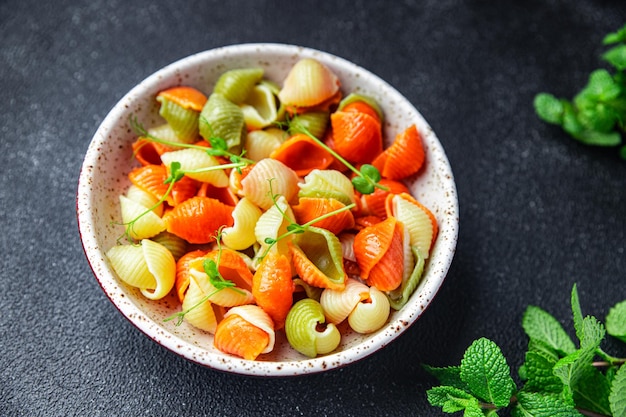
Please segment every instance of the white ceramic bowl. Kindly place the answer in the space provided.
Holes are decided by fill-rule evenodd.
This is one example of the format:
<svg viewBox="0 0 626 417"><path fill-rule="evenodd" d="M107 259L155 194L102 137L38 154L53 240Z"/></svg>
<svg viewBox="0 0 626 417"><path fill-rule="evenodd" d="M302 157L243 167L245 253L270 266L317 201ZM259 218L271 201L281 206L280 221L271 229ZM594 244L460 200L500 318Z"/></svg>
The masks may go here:
<svg viewBox="0 0 626 417"><path fill-rule="evenodd" d="M186 57L154 73L134 88L117 103L97 130L87 151L80 175L77 196L77 218L84 251L95 276L104 292L123 315L140 330L160 345L194 362L220 371L259 376L285 376L320 372L347 365L372 354L393 341L421 316L444 281L455 251L458 232L458 200L452 172L444 151L434 132L413 105L391 86L368 71L337 56L304 47L279 44L243 44L218 48ZM280 83L294 64L303 57L312 57L324 63L336 73L341 80L344 93L357 92L377 98L385 113L384 133L387 141L392 140L397 132L415 123L422 135L426 151L426 166L408 183L414 196L433 211L439 223L439 234L420 284L404 308L391 314L387 324L381 330L369 335L351 333L343 334L341 345L334 353L312 359L306 357L291 349L284 336L278 338L274 351L254 361L243 360L220 352L213 347L212 336L184 324L178 327L171 321L162 321L180 308L174 296L154 302L143 297L140 292L121 283L106 259L105 252L116 243L123 230L111 223L119 220L118 196L129 186L127 175L131 167L131 144L135 138L129 123L129 116L134 115L147 127L161 123L154 97L160 90L177 85L191 85L208 93L220 75L228 69L256 66L265 68L265 77Z"/></svg>

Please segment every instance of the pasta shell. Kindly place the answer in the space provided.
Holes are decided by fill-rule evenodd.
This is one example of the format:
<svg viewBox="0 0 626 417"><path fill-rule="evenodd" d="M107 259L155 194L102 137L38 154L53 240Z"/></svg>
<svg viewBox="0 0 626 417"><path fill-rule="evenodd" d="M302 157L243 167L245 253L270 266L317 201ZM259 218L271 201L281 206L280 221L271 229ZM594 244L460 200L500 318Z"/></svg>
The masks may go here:
<svg viewBox="0 0 626 417"><path fill-rule="evenodd" d="M245 147L246 149L246 156L250 159L258 162L263 159L269 158L270 154L282 144L287 138L287 133L281 129L275 128L269 128L264 130L255 130L248 133L246 137Z"/></svg>
<svg viewBox="0 0 626 417"><path fill-rule="evenodd" d="M253 274L248 267L243 257L236 251L225 248L211 251L205 255L205 259L210 259L214 261L218 264L218 269L223 278L236 284L237 288L248 290L251 290Z"/></svg>
<svg viewBox="0 0 626 417"><path fill-rule="evenodd" d="M321 293L320 303L323 308L326 319L330 323L338 324L344 321L354 309L358 303L369 298L370 288L366 285L349 277L346 281L346 287L342 290L336 290L326 289Z"/></svg>
<svg viewBox="0 0 626 417"><path fill-rule="evenodd" d="M182 301L182 310L187 312L184 317L186 322L195 327L213 334L215 333L217 325L217 318L212 303L206 299L207 295L193 278L189 283L189 287L183 300Z"/></svg>
<svg viewBox="0 0 626 417"><path fill-rule="evenodd" d="M243 250L253 245L257 241L254 231L254 229L263 212L247 198L243 197L237 204L232 212L233 222L233 226L222 229L222 242L228 247L235 250Z"/></svg>
<svg viewBox="0 0 626 417"><path fill-rule="evenodd" d="M415 247L411 247L412 253L415 260L413 268L408 278L404 280L401 286L395 290L388 292L388 298L392 309L399 310L407 303L410 297L417 287L423 275L425 260L419 250Z"/></svg>
<svg viewBox="0 0 626 417"><path fill-rule="evenodd" d="M287 201L291 201L297 196L299 177L293 170L278 160L268 158L260 161L255 164L241 181L242 193L263 210L268 210L274 203L271 195L282 195Z"/></svg>
<svg viewBox="0 0 626 417"><path fill-rule="evenodd" d="M255 360L260 354L272 352L275 341L275 334L271 318L260 307L253 305L235 307L231 309L224 315L224 319L218 324L214 339L214 344L216 348L224 352L238 356L248 360Z"/></svg>
<svg viewBox="0 0 626 417"><path fill-rule="evenodd" d="M389 246L377 263L371 269L367 277L367 284L377 288L381 291L390 291L398 288L401 284L403 279L405 268L405 255L404 248L403 229L401 223L395 221L395 225Z"/></svg>
<svg viewBox="0 0 626 417"><path fill-rule="evenodd" d="M224 287L218 288L211 283L208 276L205 272L195 268L190 269L190 281L195 281L205 294L209 301L216 306L229 307L239 306L253 303L254 298L251 292L247 289L242 288Z"/></svg>
<svg viewBox="0 0 626 417"><path fill-rule="evenodd" d="M158 140L163 141L169 143L166 146L170 148L169 150L181 149L183 145L193 143L196 137L180 137L169 123L165 123L148 129L148 135L153 138L157 138ZM180 146L176 145L180 143Z"/></svg>
<svg viewBox="0 0 626 417"><path fill-rule="evenodd" d="M185 240L166 231L163 231L150 239L166 247L172 254L175 260L179 259L187 252L188 244Z"/></svg>
<svg viewBox="0 0 626 417"><path fill-rule="evenodd" d="M198 126L199 114L207 100L206 96L198 90L187 86L171 88L163 91L158 94L156 99L161 105L158 113L166 120L178 137L186 141L193 141L198 135Z"/></svg>
<svg viewBox="0 0 626 417"><path fill-rule="evenodd" d="M270 154L270 158L278 160L293 170L299 176L305 176L315 169L323 170L330 166L334 160L333 155L305 134L297 134L284 142Z"/></svg>
<svg viewBox="0 0 626 417"><path fill-rule="evenodd" d="M365 334L371 333L381 328L386 322L390 313L390 304L387 298L383 292L372 286L369 290L369 298L363 302L359 302L351 313L348 318L348 322L351 328L358 333Z"/></svg>
<svg viewBox="0 0 626 417"><path fill-rule="evenodd" d="M308 58L304 58L297 62L291 69L284 81L283 86L278 96L282 103L286 105L302 107L309 107L320 103L332 97L339 91L340 83L339 79L330 69L320 62L314 59Z"/></svg>
<svg viewBox="0 0 626 417"><path fill-rule="evenodd" d="M254 232L257 241L260 245L258 252L261 256L265 256L270 244L265 240L277 240L277 238L287 232L287 226L291 223L294 218L292 210L284 197L277 198L276 204L271 207L261 215L255 226ZM275 251L280 253L287 254L289 250L287 244L292 236L279 240L271 247L271 251Z"/></svg>
<svg viewBox="0 0 626 417"><path fill-rule="evenodd" d="M217 187L209 183L202 183L199 188L196 196L203 197L208 197L216 199L230 206L236 206L239 200L237 196L230 187ZM230 176L228 180L230 184Z"/></svg>
<svg viewBox="0 0 626 417"><path fill-rule="evenodd" d="M217 92L210 95L208 100L200 114L199 127L199 132L202 137L208 141L213 137L221 138L225 140L229 149L239 146L242 142L246 128L243 113L240 107Z"/></svg>
<svg viewBox="0 0 626 417"><path fill-rule="evenodd" d="M293 116L290 121L290 126L289 130L292 135L300 133L305 129L314 136L318 138L322 138L324 137L330 122L329 111L307 111Z"/></svg>
<svg viewBox="0 0 626 417"><path fill-rule="evenodd" d="M343 157L350 162L355 163L369 163L381 153L383 149L381 124L373 117L366 113L358 112L353 112L339 111L331 114L331 121L334 149Z"/></svg>
<svg viewBox="0 0 626 417"><path fill-rule="evenodd" d="M332 198L337 200L346 205L356 202L353 186L349 178L342 173L336 170L319 170L315 169L305 176L304 183L299 184L300 189L298 193L298 198L311 197Z"/></svg>
<svg viewBox="0 0 626 417"><path fill-rule="evenodd" d="M166 195L170 185L165 182L169 175L168 170L164 165L146 165L133 169L129 174L129 178L132 184L151 194L159 200L163 198L172 206L179 204L195 195L198 187L196 181L190 178L185 176L174 184L169 194Z"/></svg>
<svg viewBox="0 0 626 417"><path fill-rule="evenodd" d="M438 231L438 226L437 221L433 213L408 193L402 193L395 195L389 195L386 202L388 215L392 215L402 222L407 229L410 237L410 244L418 249L424 258L428 259L432 246L436 239Z"/></svg>
<svg viewBox="0 0 626 417"><path fill-rule="evenodd" d="M127 229L130 236L135 240L139 240L152 237L165 230L165 224L161 217L143 205L132 200L120 194L119 199L121 212L122 222L128 225Z"/></svg>
<svg viewBox="0 0 626 417"><path fill-rule="evenodd" d="M372 163L379 171L384 178L395 180L400 180L418 172L424 163L425 157L425 153L421 137L415 125L411 126L397 135L392 145L374 159Z"/></svg>
<svg viewBox="0 0 626 417"><path fill-rule="evenodd" d="M234 69L224 72L218 79L214 87L213 92L222 96L233 103L238 104L242 103L248 98L256 84L262 80L265 71L259 67L251 67L245 68Z"/></svg>
<svg viewBox="0 0 626 417"><path fill-rule="evenodd" d="M206 95L197 89L189 86L177 86L179 87L174 87L161 91L157 96L157 100L165 99L177 104L184 109L189 109L200 113L207 100Z"/></svg>
<svg viewBox="0 0 626 417"><path fill-rule="evenodd" d="M148 165L153 164L157 165L161 164L160 156L164 153L173 150L170 146L159 143L143 137L140 137L132 144L133 154L137 161L142 165Z"/></svg>
<svg viewBox="0 0 626 417"><path fill-rule="evenodd" d="M298 224L307 224L322 216L345 207L345 205L337 200L330 198L310 198L307 197L299 199L299 203L291 208ZM310 225L328 230L336 235L345 230L354 226L354 217L351 211L347 210L314 222Z"/></svg>
<svg viewBox="0 0 626 417"><path fill-rule="evenodd" d="M223 226L230 227L233 223L232 213L233 207L225 204L216 199L205 197L192 197L175 207L163 216L168 232L172 233L184 239L190 243L209 243L214 241L218 230Z"/></svg>
<svg viewBox="0 0 626 417"><path fill-rule="evenodd" d="M292 242L288 242L295 271L300 278L309 284L317 287L341 290L345 287L346 274L343 268L343 261L340 241L336 236L327 230L315 227L310 227L304 232L297 235Z"/></svg>
<svg viewBox="0 0 626 417"><path fill-rule="evenodd" d="M382 110L375 99L369 96L356 93L351 93L340 101L337 111L346 111L363 112L368 114L377 119L380 124L383 120L383 114Z"/></svg>
<svg viewBox="0 0 626 417"><path fill-rule="evenodd" d="M199 249L187 253L180 257L176 264L176 272L175 287L178 298L182 302L184 299L190 283L191 275L191 269L199 263L195 262L199 259L203 259L208 251Z"/></svg>
<svg viewBox="0 0 626 417"><path fill-rule="evenodd" d="M218 187L227 187L229 181L228 176L223 169L215 169L203 171L205 169L220 166L220 161L203 150L195 148L188 148L180 150L164 153L161 157L162 162L166 167L170 166L172 162L179 162L181 170L185 171L185 176L201 182L205 182Z"/></svg>
<svg viewBox="0 0 626 417"><path fill-rule="evenodd" d="M285 331L289 344L297 351L309 357L313 358L320 354L325 354L331 352L336 349L339 344L342 336L336 326L332 323L325 325L325 318L323 309L319 302L312 299L306 298L295 303L291 309L286 319L285 326Z"/></svg>
<svg viewBox="0 0 626 417"><path fill-rule="evenodd" d="M376 188L374 192L370 194L363 194L361 197L361 213L364 215L373 215L384 219L387 215L386 200L388 195L391 194L409 193L410 192L407 186L403 182L383 178L379 182L379 184L387 188L387 190Z"/></svg>
<svg viewBox="0 0 626 417"><path fill-rule="evenodd" d="M269 85L264 84L260 84L253 87L245 101L241 106L246 126L250 130L262 129L270 125L276 121L278 117L278 112L277 99Z"/></svg>
<svg viewBox="0 0 626 417"><path fill-rule="evenodd" d="M355 237L354 244L354 248L356 257L363 279L368 279L370 272L374 267L382 258L389 248L393 239L397 221L391 216L386 219L378 223L366 227L359 231Z"/></svg>
<svg viewBox="0 0 626 417"><path fill-rule="evenodd" d="M161 217L163 213L163 205L159 204L158 199L153 195L138 187L131 183L126 192L126 197L131 200L138 203L143 206L147 208L151 208L154 213L158 216Z"/></svg>
<svg viewBox="0 0 626 417"><path fill-rule="evenodd" d="M252 291L256 304L262 308L272 319L276 329L280 329L284 327L284 322L293 302L294 284L292 278L290 261L288 257L282 254L276 253L269 253L261 262L253 277L252 284Z"/></svg>

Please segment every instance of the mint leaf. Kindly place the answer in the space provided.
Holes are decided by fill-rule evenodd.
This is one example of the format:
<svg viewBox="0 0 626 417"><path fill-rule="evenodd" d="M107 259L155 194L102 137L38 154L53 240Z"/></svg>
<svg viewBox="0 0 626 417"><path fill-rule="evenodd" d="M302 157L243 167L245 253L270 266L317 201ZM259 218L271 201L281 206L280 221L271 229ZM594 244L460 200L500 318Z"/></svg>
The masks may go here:
<svg viewBox="0 0 626 417"><path fill-rule="evenodd" d="M540 118L549 123L556 124L561 124L563 119L564 107L562 102L553 95L546 93L540 93L535 96L533 104L536 112Z"/></svg>
<svg viewBox="0 0 626 417"><path fill-rule="evenodd" d="M615 32L607 34L603 40L603 44L605 45L617 43L622 42L626 42L626 25L623 27Z"/></svg>
<svg viewBox="0 0 626 417"><path fill-rule="evenodd" d="M469 387L461 380L460 375L460 367L456 366L444 367L432 367L424 364L424 369L432 375L437 378L440 384L450 386L467 391L469 391Z"/></svg>
<svg viewBox="0 0 626 417"><path fill-rule="evenodd" d="M563 384L559 378L553 374L553 368L556 364L557 360L551 357L535 352L530 351L526 353L524 367L524 374L526 382L524 386L524 391L539 392L560 393L563 388Z"/></svg>
<svg viewBox="0 0 626 417"><path fill-rule="evenodd" d="M602 55L602 58L618 70L622 71L626 69L626 44L621 44L610 49Z"/></svg>
<svg viewBox="0 0 626 417"><path fill-rule="evenodd" d="M579 297L576 284L574 284L572 288L571 295L571 305L573 317L573 322L576 333L579 340L582 340L583 336L583 331L582 327L583 317L582 311L579 300Z"/></svg>
<svg viewBox="0 0 626 417"><path fill-rule="evenodd" d="M472 343L465 353L461 363L461 369L460 374L461 380L469 386L472 393L480 399L493 404L498 407L503 407L507 406L516 387L514 382L510 375L510 369L499 347L493 342L485 338L480 338Z"/></svg>
<svg viewBox="0 0 626 417"><path fill-rule="evenodd" d="M440 387L435 387L427 391L427 399L431 405L442 407L442 411L449 413L461 411L469 407L477 406L480 410L478 399L463 390L450 386L438 386Z"/></svg>
<svg viewBox="0 0 626 417"><path fill-rule="evenodd" d="M534 339L544 343L564 356L575 351L576 347L559 322L551 315L539 307L533 306L529 306L524 313L522 321L522 326L531 340Z"/></svg>
<svg viewBox="0 0 626 417"><path fill-rule="evenodd" d="M611 308L605 320L606 326L606 330L610 335L619 339L626 342L626 299Z"/></svg>
<svg viewBox="0 0 626 417"><path fill-rule="evenodd" d="M594 316L588 316L583 319L582 326L582 337L580 341L582 349L587 349L595 351L600 345L605 336L606 332L604 327Z"/></svg>
<svg viewBox="0 0 626 417"><path fill-rule="evenodd" d="M512 411L512 417L583 417L576 409L555 395L543 395L538 393L520 392L517 396L518 402Z"/></svg>
<svg viewBox="0 0 626 417"><path fill-rule="evenodd" d="M610 406L611 412L613 417L626 417L626 365L622 365L615 376L613 380L609 397Z"/></svg>

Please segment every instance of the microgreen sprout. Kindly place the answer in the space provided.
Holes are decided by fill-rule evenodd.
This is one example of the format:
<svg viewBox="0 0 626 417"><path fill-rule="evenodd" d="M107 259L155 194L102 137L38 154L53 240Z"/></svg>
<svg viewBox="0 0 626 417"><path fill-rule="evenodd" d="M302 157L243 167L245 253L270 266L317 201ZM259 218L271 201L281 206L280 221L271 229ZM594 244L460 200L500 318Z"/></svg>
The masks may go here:
<svg viewBox="0 0 626 417"><path fill-rule="evenodd" d="M215 290L208 294L195 304L192 306L182 311L176 313L164 319L165 322L176 319L176 326L181 325L186 314L202 305L217 293L227 288L231 288L232 290L243 294L242 290L238 289L233 281L225 279L219 271L222 250L221 243L220 245L222 231L220 227L215 237L218 251L216 260L210 259L204 259L203 264L203 269L208 278L209 282L215 289Z"/></svg>
<svg viewBox="0 0 626 417"><path fill-rule="evenodd" d="M362 194L370 194L374 192L376 188L387 191L389 189L385 186L380 184L381 176L377 168L370 164L363 164L359 170L321 140L314 135L304 126L298 123L293 123L289 120L285 123L291 131L304 134L313 140L356 175L352 180L352 183L355 189Z"/></svg>

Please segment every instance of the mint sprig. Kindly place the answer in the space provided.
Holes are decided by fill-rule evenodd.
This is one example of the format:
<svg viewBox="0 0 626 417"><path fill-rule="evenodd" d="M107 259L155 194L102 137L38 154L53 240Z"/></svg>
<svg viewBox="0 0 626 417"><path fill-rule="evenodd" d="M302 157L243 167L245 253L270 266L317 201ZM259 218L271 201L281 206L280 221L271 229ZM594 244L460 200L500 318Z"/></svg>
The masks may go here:
<svg viewBox="0 0 626 417"><path fill-rule="evenodd" d="M614 74L605 69L597 69L590 74L587 84L576 94L572 100L558 98L551 94L543 92L536 95L534 99L534 107L538 116L547 123L558 125L573 138L580 142L591 146L620 147L620 156L626 160L626 145L622 144L626 129L626 26L613 33L608 34L603 41L603 45L614 45L602 55L602 59L612 67Z"/></svg>
<svg viewBox="0 0 626 417"><path fill-rule="evenodd" d="M464 416L496 416L499 410L508 410L513 417L573 417L577 416L608 417L626 417L626 359L612 357L600 348L607 335L626 341L626 300L614 306L607 315L606 326L593 316L583 316L575 284L571 293L571 305L576 342L572 340L560 323L551 314L536 306L529 306L523 315L522 326L529 339L524 363L518 373L522 384L519 388L512 378L511 372L499 347L492 341L481 338L472 343L465 352L460 365L440 368L425 365L426 370L438 379L442 385L434 387L427 391L427 398L431 405L439 407L446 413L463 413Z"/></svg>

